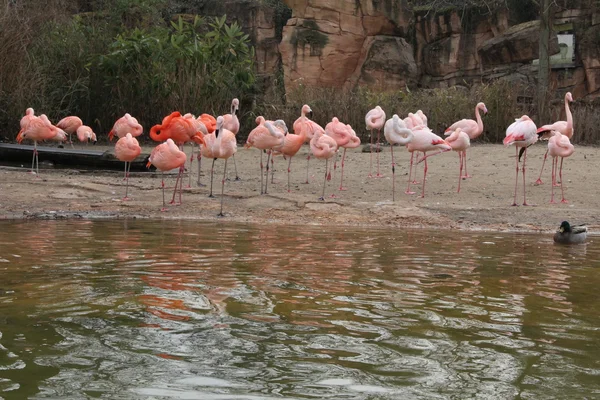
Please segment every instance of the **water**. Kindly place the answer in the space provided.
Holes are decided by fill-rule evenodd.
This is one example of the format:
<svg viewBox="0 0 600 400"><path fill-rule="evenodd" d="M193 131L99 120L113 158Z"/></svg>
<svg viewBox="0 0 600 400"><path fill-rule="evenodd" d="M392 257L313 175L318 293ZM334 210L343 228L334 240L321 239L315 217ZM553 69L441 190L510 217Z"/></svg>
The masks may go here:
<svg viewBox="0 0 600 400"><path fill-rule="evenodd" d="M186 399L483 399L600 398L600 275L596 260L600 259L600 242L593 236L587 245L572 247L554 245L549 235L469 233L457 231L402 231L307 227L260 226L172 221L1 221L0 230L0 397L7 399L37 398Z"/></svg>

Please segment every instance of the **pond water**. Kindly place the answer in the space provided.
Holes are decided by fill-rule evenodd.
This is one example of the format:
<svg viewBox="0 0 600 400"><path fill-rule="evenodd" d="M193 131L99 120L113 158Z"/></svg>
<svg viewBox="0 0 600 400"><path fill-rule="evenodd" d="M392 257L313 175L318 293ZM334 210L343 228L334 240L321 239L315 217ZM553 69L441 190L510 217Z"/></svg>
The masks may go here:
<svg viewBox="0 0 600 400"><path fill-rule="evenodd" d="M592 237L585 246L555 246L550 235L479 233L452 231L362 229L327 227L292 227L202 223L182 221L4 221L0 222L0 397L7 399L39 398L184 399L476 399L600 398L600 241Z"/></svg>

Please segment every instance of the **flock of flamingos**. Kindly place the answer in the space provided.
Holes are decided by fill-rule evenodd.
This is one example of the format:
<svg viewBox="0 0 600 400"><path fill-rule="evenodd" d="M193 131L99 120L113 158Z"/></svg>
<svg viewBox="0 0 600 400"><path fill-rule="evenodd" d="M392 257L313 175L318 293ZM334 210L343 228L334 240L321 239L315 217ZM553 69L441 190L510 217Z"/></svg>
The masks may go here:
<svg viewBox="0 0 600 400"><path fill-rule="evenodd" d="M210 197L211 195L215 159L225 159L221 193L221 211L219 215L223 217L223 195L228 158L234 158L237 148L236 135L241 127L237 115L239 108L239 99L233 99L230 113L216 118L208 114L203 114L197 118L193 115L174 112L164 118L162 123L151 127L149 134L152 139L161 143L153 149L148 162L162 172L180 168L171 202L174 203L178 185L180 204L184 167L187 157L183 150L184 143L198 144L200 148L198 155L198 181L200 177L201 157L212 159ZM459 154L459 192L461 180L468 178L466 152L470 145L470 141L482 134L484 128L480 112L488 113L485 104L479 102L475 108L475 119L461 119L446 129L443 138L435 134L427 125L427 116L420 110L402 119L396 113L387 121L385 112L378 106L368 112L365 117L366 129L371 131L370 177L373 177L373 143L376 130L377 177L381 176L379 169L379 146L381 129L390 146L393 174L395 174L394 145L403 145L411 153L408 185L405 193L414 194L410 188L414 164L425 162L421 193L424 198L428 157L453 150ZM291 159L305 143L309 142L311 152L307 158L307 179L310 154L326 163L323 191L320 200L324 200L326 183L331 177L328 162L335 156L334 169L337 162L338 149L343 148L340 190L343 190L343 172L346 149L358 147L362 143L350 125L345 124L334 117L324 128L311 120L312 110L307 104L301 108L301 115L293 124L293 133L289 132L284 120L269 121L260 116L256 120L257 126L249 133L245 147L259 149L261 156L261 194L267 193L269 162L272 155L280 154L288 158L288 193ZM552 192L551 203L555 203L554 196L554 186L561 186L562 202L566 203L562 186L562 166L564 157L569 157L575 150L569 139L573 136L573 121L569 106L573 99L571 93L566 93L564 101L567 120L557 122L537 128L534 122L525 114L507 128L504 146L514 145L516 152L516 169L514 199L512 206L516 206L520 157L523 177L523 205L527 205L525 190L525 168L527 148L541 138L549 141L537 184L541 184L541 176L548 153L552 158ZM53 125L45 115L35 116L33 108L28 108L20 123L21 129L17 137L19 143L26 139L33 140L34 146L31 172L38 171L37 158L37 142L47 140L70 141L74 133L81 142L96 141L96 134L76 116L69 116ZM140 155L141 149L136 137L142 135L143 127L128 113L117 120L109 134L109 140L118 137L115 147L116 158L125 162L125 179L128 180L130 163ZM263 180L263 154L267 152L266 172L267 180ZM392 181L392 193L395 198L395 180L393 176ZM165 211L164 183L162 179L163 207ZM422 153L422 157L415 159L415 153ZM127 201L128 187L127 183L125 197ZM193 160L193 151L190 166Z"/></svg>

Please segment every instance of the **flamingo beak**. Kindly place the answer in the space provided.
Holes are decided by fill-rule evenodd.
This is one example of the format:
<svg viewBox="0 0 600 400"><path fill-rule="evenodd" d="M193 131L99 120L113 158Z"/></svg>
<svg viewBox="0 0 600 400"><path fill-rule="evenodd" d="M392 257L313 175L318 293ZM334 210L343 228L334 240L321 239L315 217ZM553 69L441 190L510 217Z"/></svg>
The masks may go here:
<svg viewBox="0 0 600 400"><path fill-rule="evenodd" d="M151 165L151 163L149 160L146 165L146 168L149 169Z"/></svg>

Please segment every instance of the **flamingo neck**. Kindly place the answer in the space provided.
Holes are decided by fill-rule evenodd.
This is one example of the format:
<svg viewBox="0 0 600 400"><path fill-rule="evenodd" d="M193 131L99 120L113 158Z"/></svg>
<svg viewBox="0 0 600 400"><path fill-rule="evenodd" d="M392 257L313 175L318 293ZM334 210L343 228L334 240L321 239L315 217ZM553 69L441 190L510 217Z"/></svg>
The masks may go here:
<svg viewBox="0 0 600 400"><path fill-rule="evenodd" d="M150 129L149 136L155 141L163 141L164 139L161 135L162 125L155 125Z"/></svg>
<svg viewBox="0 0 600 400"><path fill-rule="evenodd" d="M571 110L570 112L569 102L566 96L564 101L565 103L565 109L567 121L567 128L568 130L572 130L573 126L573 122L572 115Z"/></svg>
<svg viewBox="0 0 600 400"><path fill-rule="evenodd" d="M483 124L482 119L480 115L480 111L479 106L476 106L475 111L476 119L479 132L482 133L483 131Z"/></svg>

